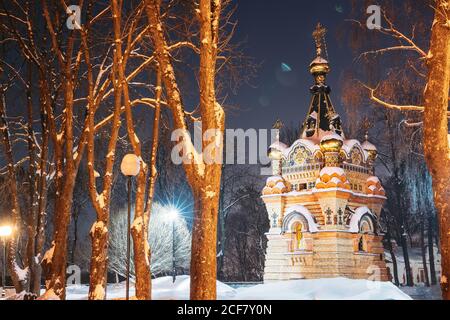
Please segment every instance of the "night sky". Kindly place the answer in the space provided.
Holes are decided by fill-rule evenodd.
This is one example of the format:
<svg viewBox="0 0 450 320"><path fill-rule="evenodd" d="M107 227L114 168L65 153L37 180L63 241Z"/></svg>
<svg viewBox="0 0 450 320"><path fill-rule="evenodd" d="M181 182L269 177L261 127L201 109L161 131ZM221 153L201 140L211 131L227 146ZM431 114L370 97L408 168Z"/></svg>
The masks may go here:
<svg viewBox="0 0 450 320"><path fill-rule="evenodd" d="M348 17L349 1L311 1L289 0L272 1L252 0L239 0L236 15L238 25L234 41L246 41L244 48L247 55L253 57L257 63L262 63L256 76L249 85L243 85L235 96L230 96L228 103L239 107L239 112L228 113L227 128L269 128L278 117L286 124L297 124L302 121L306 115L310 99L309 88L313 83L313 79L308 70L309 64L315 57L315 45L311 34L319 21L327 28L328 32L326 37L330 64L332 69L327 81L333 90L331 98L337 110L341 111L339 78L343 71L351 66L353 59L347 43L339 43L337 35L339 29L350 23L345 21Z"/></svg>

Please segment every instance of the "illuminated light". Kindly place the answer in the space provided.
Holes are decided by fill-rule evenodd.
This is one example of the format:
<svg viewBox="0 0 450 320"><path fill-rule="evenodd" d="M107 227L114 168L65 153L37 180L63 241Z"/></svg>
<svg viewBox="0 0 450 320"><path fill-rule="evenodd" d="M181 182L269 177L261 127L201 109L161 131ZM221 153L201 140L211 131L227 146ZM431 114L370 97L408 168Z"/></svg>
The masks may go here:
<svg viewBox="0 0 450 320"><path fill-rule="evenodd" d="M140 170L140 159L134 154L127 154L123 159L121 165L121 170L122 174L129 177L133 177L138 175Z"/></svg>
<svg viewBox="0 0 450 320"><path fill-rule="evenodd" d="M0 226L0 237L7 237L11 235L13 231L11 226Z"/></svg>
<svg viewBox="0 0 450 320"><path fill-rule="evenodd" d="M175 221L181 214L178 208L172 206L168 206L170 207L163 208L167 210L166 216L168 221Z"/></svg>

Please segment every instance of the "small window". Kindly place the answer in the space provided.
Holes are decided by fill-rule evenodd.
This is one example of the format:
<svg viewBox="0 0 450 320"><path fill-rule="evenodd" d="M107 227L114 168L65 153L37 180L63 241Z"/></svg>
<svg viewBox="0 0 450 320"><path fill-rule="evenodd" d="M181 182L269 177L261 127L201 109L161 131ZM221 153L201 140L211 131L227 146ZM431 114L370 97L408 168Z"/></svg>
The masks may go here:
<svg viewBox="0 0 450 320"><path fill-rule="evenodd" d="M359 185L359 191L362 191L362 187L363 186Z"/></svg>

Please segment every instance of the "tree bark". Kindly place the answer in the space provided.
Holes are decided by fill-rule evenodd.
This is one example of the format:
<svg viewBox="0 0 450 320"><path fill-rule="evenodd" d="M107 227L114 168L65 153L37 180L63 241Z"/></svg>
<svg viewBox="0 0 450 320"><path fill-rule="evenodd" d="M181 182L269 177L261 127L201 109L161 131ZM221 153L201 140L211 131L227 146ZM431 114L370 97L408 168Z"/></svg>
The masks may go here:
<svg viewBox="0 0 450 320"><path fill-rule="evenodd" d="M430 48L427 61L428 65L428 75L427 84L424 94L425 101L424 122L424 150L427 163L432 179L435 206L439 220L441 253L442 273L440 280L443 298L449 301L450 297L450 203L450 156L448 140L448 120L447 116L450 81L450 18L450 5L449 0L437 0L435 6L435 19L433 23Z"/></svg>

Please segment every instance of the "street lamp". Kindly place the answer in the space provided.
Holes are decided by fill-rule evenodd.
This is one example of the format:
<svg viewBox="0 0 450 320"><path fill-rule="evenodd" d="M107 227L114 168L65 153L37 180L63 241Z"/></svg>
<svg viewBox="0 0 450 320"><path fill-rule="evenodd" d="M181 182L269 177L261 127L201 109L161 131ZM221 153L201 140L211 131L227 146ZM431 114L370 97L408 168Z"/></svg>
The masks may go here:
<svg viewBox="0 0 450 320"><path fill-rule="evenodd" d="M175 222L178 218L180 214L179 210L175 207L171 207L168 212L167 215L167 219L172 222L172 271L173 283L175 283L176 279L176 271L175 242Z"/></svg>
<svg viewBox="0 0 450 320"><path fill-rule="evenodd" d="M121 170L122 174L128 178L127 184L128 194L128 201L127 224L127 251L126 274L126 300L129 300L129 290L130 268L131 251L130 234L131 218L131 214L132 178L138 175L140 170L140 159L134 154L127 154L123 159L121 165Z"/></svg>
<svg viewBox="0 0 450 320"><path fill-rule="evenodd" d="M3 258L2 279L2 297L4 297L6 293L5 291L6 285L6 239L11 236L12 232L13 231L11 226L0 226L0 236L2 240L3 248Z"/></svg>

